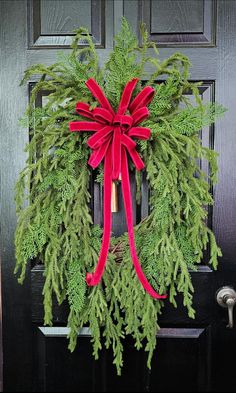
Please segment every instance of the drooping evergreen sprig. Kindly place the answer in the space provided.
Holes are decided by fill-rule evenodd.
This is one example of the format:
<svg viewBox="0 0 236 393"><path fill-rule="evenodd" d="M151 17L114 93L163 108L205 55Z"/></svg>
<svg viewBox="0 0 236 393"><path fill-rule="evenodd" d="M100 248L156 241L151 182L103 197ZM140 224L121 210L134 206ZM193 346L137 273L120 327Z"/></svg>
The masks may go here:
<svg viewBox="0 0 236 393"><path fill-rule="evenodd" d="M141 46L124 18L121 30L116 38L115 47L103 69L100 69L97 54L88 30L81 28L76 33L69 56L61 55L53 66L35 65L25 72L23 84L33 76L39 78L32 91L29 106L21 123L30 129L31 138L27 147L28 159L16 185L16 204L18 219L15 240L17 261L15 273L19 274L19 282L23 283L29 261L36 260L44 264L44 290L45 324L51 325L53 321L52 298L54 293L60 305L65 300L71 309L68 318L70 351L75 350L79 329L89 325L92 337L94 355L97 359L103 342L107 348L112 347L114 354L114 363L120 375L123 362L123 341L126 335L131 335L138 350L142 348L148 352L148 367L151 367L151 359L156 346L156 335L158 328L158 317L164 304L160 301L156 301L146 294L137 279L129 253L127 234L112 239L112 246L102 283L93 288L85 286L85 272L94 268L100 251L102 229L93 225L90 203L89 187L91 179L91 172L87 164L89 152L86 133L69 133L68 122L79 119L74 107L78 101L88 102L93 108L98 105L85 86L85 81L92 76L104 88L106 95L116 109L126 83L136 76L155 89L155 96L149 107L150 116L143 125L150 127L152 133L149 141L138 142L138 147L145 161L147 178L150 190L150 214L135 227L136 245L144 271L153 287L161 292L168 292L170 302L176 307L176 294L181 293L190 318L195 318L192 303L194 289L192 284L190 271L196 269L198 264L202 262L205 249L209 247L209 262L213 268L217 268L217 259L221 254L212 231L207 225L208 206L214 204L211 190L217 179L217 154L212 150L202 146L199 134L202 128L213 123L225 111L219 104L203 104L199 92L200 83L189 81L190 59L178 52L161 63L156 45L149 41L147 31L141 26L142 42ZM36 106L37 95L45 91L49 93L42 109ZM141 199L141 176L136 172L137 190L137 202ZM209 161L209 173L204 173L198 164L202 160ZM154 70L148 80L146 70L147 65ZM87 45L81 49L78 45L82 39ZM190 93L195 99L194 105L188 98ZM102 181L102 170L98 175L97 181ZM119 262L115 253L119 248ZM165 81L157 83L164 76ZM141 89L141 81L136 89Z"/></svg>

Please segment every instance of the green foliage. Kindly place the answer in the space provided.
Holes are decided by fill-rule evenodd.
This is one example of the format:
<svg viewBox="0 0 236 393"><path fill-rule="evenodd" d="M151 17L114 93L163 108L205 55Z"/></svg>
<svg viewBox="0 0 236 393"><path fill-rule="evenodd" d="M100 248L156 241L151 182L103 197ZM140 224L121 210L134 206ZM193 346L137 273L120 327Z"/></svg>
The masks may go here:
<svg viewBox="0 0 236 393"><path fill-rule="evenodd" d="M138 146L146 164L147 177L150 188L150 214L135 229L137 248L143 268L151 284L161 293L168 292L170 302L176 307L176 294L181 293L190 318L195 316L192 306L193 290L190 274L205 257L204 251L209 250L209 263L216 269L218 258L221 254L212 231L206 224L208 209L213 203L211 191L217 177L217 156L214 151L202 146L199 134L203 127L214 122L225 110L219 105L203 105L199 92L200 83L189 82L189 59L178 52L160 63L156 46L149 41L145 27L141 27L142 43L140 47L127 22L123 19L122 28L115 41L116 45L104 69L100 71L97 54L87 29L81 29L76 32L70 56L60 55L57 63L51 66L35 65L25 72L23 83L36 74L40 78L32 91L30 103L25 116L21 123L30 128L31 138L27 147L28 159L16 185L16 204L18 222L15 239L17 260L15 272L19 275L19 283L23 282L28 261L37 258L44 266L45 283L44 290L45 324L53 324L52 305L52 296L56 295L59 304L67 300L71 309L68 317L69 335L69 347L72 352L75 348L79 329L87 325L91 330L94 355L97 359L103 344L107 348L112 347L114 354L114 363L120 375L123 362L123 341L126 335L132 335L137 350L143 349L148 352L148 367L151 367L151 359L156 346L156 335L158 328L158 318L164 303L153 299L145 293L136 276L129 252L127 234L112 239L112 247L102 282L96 287L85 287L85 273L93 269L97 262L101 244L102 230L92 223L89 187L91 176L87 163L89 152L86 133L69 133L68 122L81 118L75 112L76 101L88 102L92 107L98 105L86 87L84 82L92 76L101 84L114 108L118 105L125 84L134 77L145 78L147 67L153 71L147 83L155 88L156 93L149 107L150 117L144 124L152 130L151 140L138 142ZM36 99L39 91L50 92L43 108L36 107ZM137 201L141 202L141 174L136 172L137 192ZM209 161L209 174L204 173L199 166L199 160ZM117 261L115 251L120 245L123 250L121 261ZM98 168L97 181L102 183L103 177L102 168ZM77 47L81 40L86 43L86 47ZM194 97L194 103L188 99L190 95ZM163 76L165 81L157 83ZM136 90L141 88L140 82Z"/></svg>
<svg viewBox="0 0 236 393"><path fill-rule="evenodd" d="M118 104L119 104L122 92L127 82L134 78L141 77L141 73L142 71L140 65L137 61L138 41L131 31L127 21L123 19L122 30L122 34L118 34L115 40L115 46L114 50L111 54L104 71L104 77L106 82L105 86L105 90L107 95L114 108L117 108Z"/></svg>
<svg viewBox="0 0 236 393"><path fill-rule="evenodd" d="M68 300L71 310L72 310L76 313L80 313L80 312L83 308L85 301L86 284L85 279L85 272L81 272L81 267L79 261L74 261L69 265L68 272L68 287L67 292Z"/></svg>

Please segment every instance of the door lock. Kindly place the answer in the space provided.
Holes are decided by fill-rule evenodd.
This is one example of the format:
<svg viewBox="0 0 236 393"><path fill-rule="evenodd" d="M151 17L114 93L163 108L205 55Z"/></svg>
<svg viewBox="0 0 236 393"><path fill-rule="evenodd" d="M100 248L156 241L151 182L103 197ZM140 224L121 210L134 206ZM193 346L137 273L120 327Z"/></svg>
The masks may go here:
<svg viewBox="0 0 236 393"><path fill-rule="evenodd" d="M236 303L236 292L233 288L228 286L224 286L218 290L216 294L216 298L217 302L221 307L228 308L228 314L229 324L226 326L231 329L232 329L234 325L233 316L233 310Z"/></svg>

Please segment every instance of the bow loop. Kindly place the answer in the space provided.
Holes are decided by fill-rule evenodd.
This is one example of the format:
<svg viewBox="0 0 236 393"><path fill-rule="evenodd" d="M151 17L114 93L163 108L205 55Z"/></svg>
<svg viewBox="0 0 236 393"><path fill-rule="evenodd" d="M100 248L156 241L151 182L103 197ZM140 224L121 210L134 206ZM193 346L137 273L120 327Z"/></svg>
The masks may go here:
<svg viewBox="0 0 236 393"><path fill-rule="evenodd" d="M132 127L128 132L128 136L133 137L135 137L142 140L146 140L150 138L151 134L150 129L145 127Z"/></svg>
<svg viewBox="0 0 236 393"><path fill-rule="evenodd" d="M128 108L129 106L132 94L135 88L137 83L139 80L138 78L134 78L134 79L128 82L125 87L122 95L120 103L118 109L118 114L124 114Z"/></svg>
<svg viewBox="0 0 236 393"><path fill-rule="evenodd" d="M101 123L108 124L112 124L113 118L113 114L108 110L107 109L98 107L93 110L93 116L95 120Z"/></svg>
<svg viewBox="0 0 236 393"><path fill-rule="evenodd" d="M98 131L102 129L105 126L95 122L77 121L74 121L76 122L71 122L69 126L70 127L70 131Z"/></svg>
<svg viewBox="0 0 236 393"><path fill-rule="evenodd" d="M110 104L107 98L100 87L95 80L91 78L86 83L86 85L91 92L94 97L96 98L103 108L107 109L110 112L114 115L114 113L113 109Z"/></svg>
<svg viewBox="0 0 236 393"><path fill-rule="evenodd" d="M133 120L133 124L136 125L140 124L142 122L146 119L147 119L149 115L149 111L148 111L147 107L143 107L138 109L132 114Z"/></svg>
<svg viewBox="0 0 236 393"><path fill-rule="evenodd" d="M87 142L88 146L92 149L96 149L104 143L106 142L113 130L114 129L110 126L106 126L100 130L90 137Z"/></svg>
<svg viewBox="0 0 236 393"><path fill-rule="evenodd" d="M152 87L148 86L146 86L135 98L130 105L129 108L131 114L138 109L144 106L147 106L152 100L154 96L155 92L155 91Z"/></svg>
<svg viewBox="0 0 236 393"><path fill-rule="evenodd" d="M121 143L129 150L127 151L134 149L135 149L136 145L135 141L133 141L130 137L125 134L124 133L121 137Z"/></svg>
<svg viewBox="0 0 236 393"><path fill-rule="evenodd" d="M86 103L82 102L78 102L76 105L76 112L80 114L81 116L86 117L92 119L93 119L93 111L90 111L90 106Z"/></svg>

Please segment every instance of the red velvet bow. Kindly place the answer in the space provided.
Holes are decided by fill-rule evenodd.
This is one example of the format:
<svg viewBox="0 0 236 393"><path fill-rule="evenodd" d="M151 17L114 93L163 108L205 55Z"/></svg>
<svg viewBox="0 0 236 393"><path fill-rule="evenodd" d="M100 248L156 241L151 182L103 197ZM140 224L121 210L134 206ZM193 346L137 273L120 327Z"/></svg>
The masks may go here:
<svg viewBox="0 0 236 393"><path fill-rule="evenodd" d="M121 179L128 231L131 255L136 272L139 279L144 288L153 298L160 299L166 298L166 295L160 295L152 288L143 272L136 252L133 225L132 203L130 185L127 155L128 152L137 170L144 169L144 164L136 149L136 144L132 137L145 140L150 138L150 129L137 126L150 115L146 106L150 103L154 95L154 89L149 86L145 87L130 104L132 94L138 81L136 78L127 83L124 89L117 112L115 113L108 100L99 86L94 79L89 79L86 83L88 88L101 106L90 111L88 104L81 102L77 103L76 109L79 114L94 121L76 121L70 123L70 131L91 131L95 132L88 140L88 145L93 151L89 160L90 165L95 169L104 158L104 230L101 250L98 263L94 273L87 273L86 279L88 286L94 286L99 283L103 274L109 250L112 224L111 199L112 195L112 180Z"/></svg>

